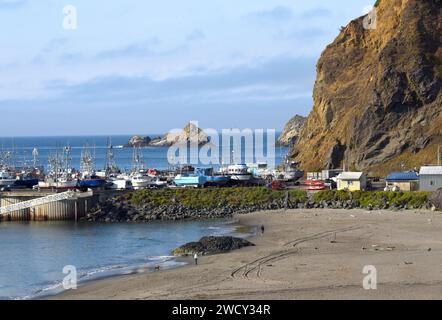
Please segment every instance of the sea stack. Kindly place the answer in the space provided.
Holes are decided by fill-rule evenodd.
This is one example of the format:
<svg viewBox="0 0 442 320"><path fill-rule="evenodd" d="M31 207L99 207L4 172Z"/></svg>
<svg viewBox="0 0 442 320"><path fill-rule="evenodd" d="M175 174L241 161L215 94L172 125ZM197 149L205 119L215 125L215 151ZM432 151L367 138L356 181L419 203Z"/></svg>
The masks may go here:
<svg viewBox="0 0 442 320"><path fill-rule="evenodd" d="M207 134L195 124L193 122L189 122L182 130L178 131L172 131L168 133L162 137L158 136L153 138L147 137L149 136L144 137L136 135L130 139L126 147L168 147L174 144L184 144L188 143L193 139L197 140L199 145L203 145L209 142L209 139Z"/></svg>
<svg viewBox="0 0 442 320"><path fill-rule="evenodd" d="M283 131L279 137L278 140L278 144L282 146L289 146L296 143L297 140L301 134L307 120L307 118L300 115L295 115L294 117L289 120L285 126Z"/></svg>

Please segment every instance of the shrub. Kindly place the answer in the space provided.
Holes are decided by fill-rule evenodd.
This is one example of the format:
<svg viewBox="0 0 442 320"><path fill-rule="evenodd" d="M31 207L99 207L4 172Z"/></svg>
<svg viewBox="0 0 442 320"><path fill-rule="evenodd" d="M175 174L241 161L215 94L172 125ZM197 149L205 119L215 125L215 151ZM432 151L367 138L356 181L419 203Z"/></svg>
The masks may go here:
<svg viewBox="0 0 442 320"><path fill-rule="evenodd" d="M312 196L315 203L319 203L322 201L346 201L351 199L359 202L359 206L366 208L370 206L382 206L386 205L393 206L400 206L412 208L419 208L424 206L428 201L430 193L424 192L396 192L374 191L357 191L353 192L325 190L316 193Z"/></svg>
<svg viewBox="0 0 442 320"><path fill-rule="evenodd" d="M245 207L249 206L270 204L286 198L288 193L289 200L293 202L301 202L307 200L307 193L303 190L276 191L261 187L251 188L239 187L234 188L186 189L172 189L150 190L149 189L132 192L129 197L136 206L149 205L157 206L179 204L187 207L191 207L197 209L207 208L208 209L228 205L238 207Z"/></svg>

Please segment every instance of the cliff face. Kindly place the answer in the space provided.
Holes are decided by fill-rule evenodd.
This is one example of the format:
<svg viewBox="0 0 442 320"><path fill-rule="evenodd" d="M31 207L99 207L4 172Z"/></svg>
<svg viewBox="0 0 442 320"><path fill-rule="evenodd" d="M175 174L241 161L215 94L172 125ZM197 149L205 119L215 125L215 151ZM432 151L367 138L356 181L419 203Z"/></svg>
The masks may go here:
<svg viewBox="0 0 442 320"><path fill-rule="evenodd" d="M304 127L307 120L307 118L299 115L297 115L290 119L289 121L285 126L285 127L282 133L278 139L278 142L280 145L289 146L297 141L298 138L301 134L302 130Z"/></svg>
<svg viewBox="0 0 442 320"><path fill-rule="evenodd" d="M345 161L347 168L380 173L407 168L435 162L437 145L442 143L442 50L441 46L442 30L442 0L381 0L376 10L377 16L375 29L365 29L367 18L362 17L353 21L343 29L335 41L325 49L317 65L317 78L314 90L314 106L300 137L292 152L293 157L304 170L341 167Z"/></svg>

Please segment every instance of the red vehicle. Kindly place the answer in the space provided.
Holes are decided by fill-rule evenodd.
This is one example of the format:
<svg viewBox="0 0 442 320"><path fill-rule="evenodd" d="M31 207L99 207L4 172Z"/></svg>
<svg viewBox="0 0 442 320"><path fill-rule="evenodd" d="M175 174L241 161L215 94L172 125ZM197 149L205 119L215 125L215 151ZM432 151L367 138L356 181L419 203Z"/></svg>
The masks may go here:
<svg viewBox="0 0 442 320"><path fill-rule="evenodd" d="M309 180L305 180L304 185L305 183L305 189L310 191L314 191L325 190L326 188L325 182L321 180L311 179Z"/></svg>
<svg viewBox="0 0 442 320"><path fill-rule="evenodd" d="M271 182L270 186L272 190L276 191L280 190L284 190L285 188L285 186L279 181L275 180Z"/></svg>

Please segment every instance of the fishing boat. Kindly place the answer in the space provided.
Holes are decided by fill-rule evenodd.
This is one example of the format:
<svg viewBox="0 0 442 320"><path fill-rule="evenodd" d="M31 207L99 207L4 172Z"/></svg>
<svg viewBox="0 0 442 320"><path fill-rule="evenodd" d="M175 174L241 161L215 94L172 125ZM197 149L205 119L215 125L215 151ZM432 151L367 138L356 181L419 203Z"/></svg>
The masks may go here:
<svg viewBox="0 0 442 320"><path fill-rule="evenodd" d="M302 178L304 175L304 171L298 169L296 163L290 160L288 154L285 158L285 162L282 170L280 171L275 172L275 179L282 181L289 182L293 181L295 182Z"/></svg>
<svg viewBox="0 0 442 320"><path fill-rule="evenodd" d="M145 172L145 171L140 147L134 147L133 150L133 154L132 165L133 167L132 172L130 175L130 179L133 189L137 190L147 188L153 179L143 173Z"/></svg>
<svg viewBox="0 0 442 320"><path fill-rule="evenodd" d="M73 189L77 188L78 184L78 180L72 178L64 175L56 177L46 177L44 181L39 181L37 185L33 188L37 187L43 189Z"/></svg>
<svg viewBox="0 0 442 320"><path fill-rule="evenodd" d="M247 182L251 180L252 180L253 176L248 167L246 164L237 164L233 165L230 165L226 167L221 168L221 173L230 177L231 180L241 182Z"/></svg>
<svg viewBox="0 0 442 320"><path fill-rule="evenodd" d="M98 188L106 186L107 182L106 180L101 178L97 176L92 176L89 178L80 179L78 185L82 188Z"/></svg>
<svg viewBox="0 0 442 320"><path fill-rule="evenodd" d="M63 148L62 155L58 151L53 155L48 156L48 172L44 179L44 180L38 182L38 185L34 186L42 189L75 189L78 185L78 180L76 176L76 172L70 167L71 155L71 147L68 146Z"/></svg>
<svg viewBox="0 0 442 320"><path fill-rule="evenodd" d="M78 183L79 187L84 188L99 188L104 187L107 183L105 179L96 175L95 170L95 158L90 151L88 145L86 145L82 152L81 156L80 173L80 179Z"/></svg>
<svg viewBox="0 0 442 320"><path fill-rule="evenodd" d="M207 180L206 176L198 174L181 173L183 174L178 174L174 179L174 184L180 187L200 187L204 186L207 182Z"/></svg>
<svg viewBox="0 0 442 320"><path fill-rule="evenodd" d="M206 180L206 185L211 186L221 186L225 185L229 182L231 178L229 175L217 174L214 172L213 168L200 168L196 170L198 174L205 176Z"/></svg>
<svg viewBox="0 0 442 320"><path fill-rule="evenodd" d="M153 178L149 184L149 188L161 188L166 187L169 183L166 177L155 177L157 178Z"/></svg>
<svg viewBox="0 0 442 320"><path fill-rule="evenodd" d="M13 184L13 186L20 188L32 188L37 185L38 185L39 181L38 178L33 177L28 175L24 175L17 177Z"/></svg>
<svg viewBox="0 0 442 320"><path fill-rule="evenodd" d="M8 186L14 184L14 183L16 180L16 179L12 173L6 170L1 170L0 173L0 187L3 186Z"/></svg>
<svg viewBox="0 0 442 320"><path fill-rule="evenodd" d="M267 179L272 177L274 173L273 171L269 169L268 164L265 162L256 162L258 163L253 163L247 164L247 165L249 169L248 170L253 176L254 177L261 179Z"/></svg>
<svg viewBox="0 0 442 320"><path fill-rule="evenodd" d="M132 187L136 190L143 189L149 187L150 183L151 183L152 179L146 176L141 173L133 173L131 176L130 183L131 181Z"/></svg>
<svg viewBox="0 0 442 320"><path fill-rule="evenodd" d="M108 180L109 184L109 189L120 190L128 190L133 189L133 187L131 182L129 179L125 179L113 178Z"/></svg>

